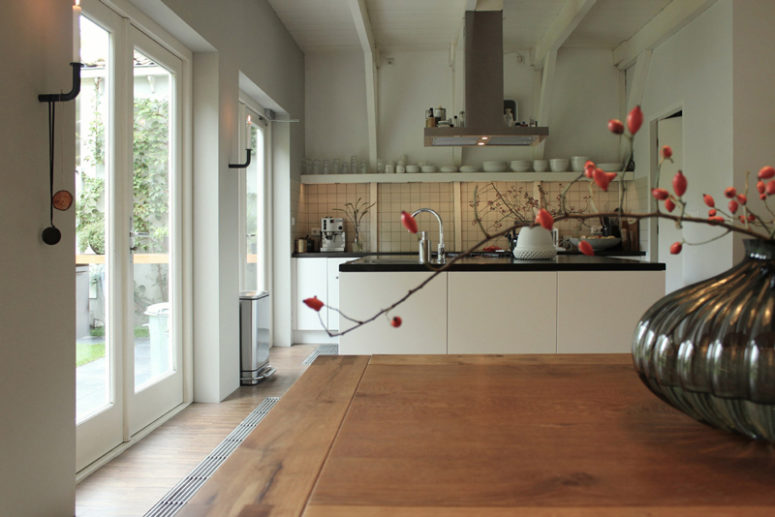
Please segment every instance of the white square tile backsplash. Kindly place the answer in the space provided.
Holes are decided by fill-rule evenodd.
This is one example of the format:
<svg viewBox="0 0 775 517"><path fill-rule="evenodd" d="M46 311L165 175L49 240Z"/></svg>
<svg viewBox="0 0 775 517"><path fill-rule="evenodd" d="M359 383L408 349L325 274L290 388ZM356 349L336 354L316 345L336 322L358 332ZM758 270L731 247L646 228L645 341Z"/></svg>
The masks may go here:
<svg viewBox="0 0 775 517"><path fill-rule="evenodd" d="M520 206L532 221L531 205L543 196L549 208L559 208L559 195L567 184L562 182L465 182L460 184L460 228L455 228L455 189L452 183L382 183L377 186L377 200L370 199L370 184L302 184L295 238L313 234L311 229L320 227L320 219L325 216L342 217L341 213L332 209L343 208L346 202L355 203L358 198L367 203L378 202L361 221L360 236L369 251L414 253L417 249L417 236L407 232L400 223L400 211L405 210L411 212L419 208L432 208L442 217L447 250L454 250L457 234L465 250L483 239L484 235L475 220L474 191L478 189L478 210L483 225L491 234L512 224L514 219L497 200L501 195L510 206ZM593 202L598 211L612 211L618 206L619 192L618 184L613 184L607 193L595 187L590 191L586 182L572 186L566 197L568 207L574 211L591 212ZM434 250L438 242L438 225L432 214L420 214L417 219L419 230L428 232ZM589 224L578 221L562 221L557 224L561 237L579 235L589 231ZM638 210L639 193L634 182L626 181L624 185L624 211ZM370 220L373 216L377 218L377 250L369 250L370 234ZM345 228L349 250L354 234L353 222L345 220ZM509 245L504 237L489 243L505 248Z"/></svg>

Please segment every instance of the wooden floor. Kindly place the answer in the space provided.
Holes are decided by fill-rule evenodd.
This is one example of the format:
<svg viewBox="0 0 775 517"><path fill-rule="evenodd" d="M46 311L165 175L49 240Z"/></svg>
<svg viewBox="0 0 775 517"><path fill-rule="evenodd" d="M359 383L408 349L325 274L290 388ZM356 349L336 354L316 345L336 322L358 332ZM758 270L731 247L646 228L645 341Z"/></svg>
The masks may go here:
<svg viewBox="0 0 775 517"><path fill-rule="evenodd" d="M192 404L131 448L80 483L76 488L76 517L96 517L141 516L206 457L251 411L267 397L282 396L307 368L301 362L316 349L315 345L300 345L288 348L276 347L271 349L270 362L278 371L273 378L256 386L241 387L221 404Z"/></svg>

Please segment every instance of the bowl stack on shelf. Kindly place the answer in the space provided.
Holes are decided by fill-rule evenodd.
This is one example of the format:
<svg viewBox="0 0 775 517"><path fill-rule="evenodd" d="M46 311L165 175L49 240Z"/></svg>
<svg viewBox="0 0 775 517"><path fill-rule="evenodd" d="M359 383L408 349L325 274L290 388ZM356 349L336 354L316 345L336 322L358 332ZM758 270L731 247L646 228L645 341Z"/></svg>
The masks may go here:
<svg viewBox="0 0 775 517"><path fill-rule="evenodd" d="M492 160L488 161L483 161L483 170L486 172L505 172L507 169L506 162L502 161L497 161Z"/></svg>
<svg viewBox="0 0 775 517"><path fill-rule="evenodd" d="M519 159L521 160L514 160L510 162L512 172L530 172L532 169L532 164L530 160Z"/></svg>
<svg viewBox="0 0 775 517"><path fill-rule="evenodd" d="M564 172L568 171L570 163L568 159L564 158L554 158L549 160L550 168L552 172Z"/></svg>

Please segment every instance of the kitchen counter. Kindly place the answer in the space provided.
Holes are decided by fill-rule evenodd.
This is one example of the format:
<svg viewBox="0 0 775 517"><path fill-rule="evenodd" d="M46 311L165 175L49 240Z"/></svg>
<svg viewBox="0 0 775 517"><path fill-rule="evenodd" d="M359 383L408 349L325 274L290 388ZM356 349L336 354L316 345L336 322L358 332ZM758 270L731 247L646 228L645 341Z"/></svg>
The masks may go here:
<svg viewBox="0 0 775 517"><path fill-rule="evenodd" d="M613 353L630 351L633 330L639 319L650 306L664 295L665 264L598 256L562 255L550 260L518 261L508 256L478 256L461 258L442 271L417 263L417 255L367 256L339 264L339 309L351 319L364 320L416 290L412 296L389 313L388 317L400 316L403 322L399 328L390 327L384 318L338 337L341 354L365 354L554 353Z"/></svg>
<svg viewBox="0 0 775 517"><path fill-rule="evenodd" d="M320 356L275 407L178 514L184 516L258 515L329 516L466 516L569 517L773 515L775 511L773 448L704 426L662 402L641 383L632 368L630 354L613 355L524 356Z"/></svg>
<svg viewBox="0 0 775 517"><path fill-rule="evenodd" d="M407 252L367 252L315 252L293 253L291 258L357 258L376 255L381 256L407 255ZM616 249L607 249L596 252L596 256L602 257L606 256L625 257L631 257L635 258L645 256L645 252L641 251L627 251ZM576 250L567 250L558 252L561 255L572 255L577 256L582 254ZM492 256L496 255L492 253L477 251L479 252L473 252L472 256ZM460 254L454 251L449 254ZM505 255L505 252L500 255Z"/></svg>
<svg viewBox="0 0 775 517"><path fill-rule="evenodd" d="M517 260L507 254L500 256L493 254L486 254L461 258L450 265L447 271L665 271L665 263L648 262L600 256L590 256L571 254L558 256L549 260ZM427 271L438 265L432 264L431 267L418 263L416 254L405 254L401 255L371 255L339 265L339 271L344 272L370 272Z"/></svg>

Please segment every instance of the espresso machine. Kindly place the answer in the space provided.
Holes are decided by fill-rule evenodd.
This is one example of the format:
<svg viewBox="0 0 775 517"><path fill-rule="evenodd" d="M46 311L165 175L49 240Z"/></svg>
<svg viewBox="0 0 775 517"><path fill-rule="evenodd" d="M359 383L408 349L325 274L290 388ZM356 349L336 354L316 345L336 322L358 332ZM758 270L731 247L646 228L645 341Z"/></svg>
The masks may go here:
<svg viewBox="0 0 775 517"><path fill-rule="evenodd" d="M343 219L341 218L325 217L321 219L321 243L320 252L344 252L346 243Z"/></svg>

